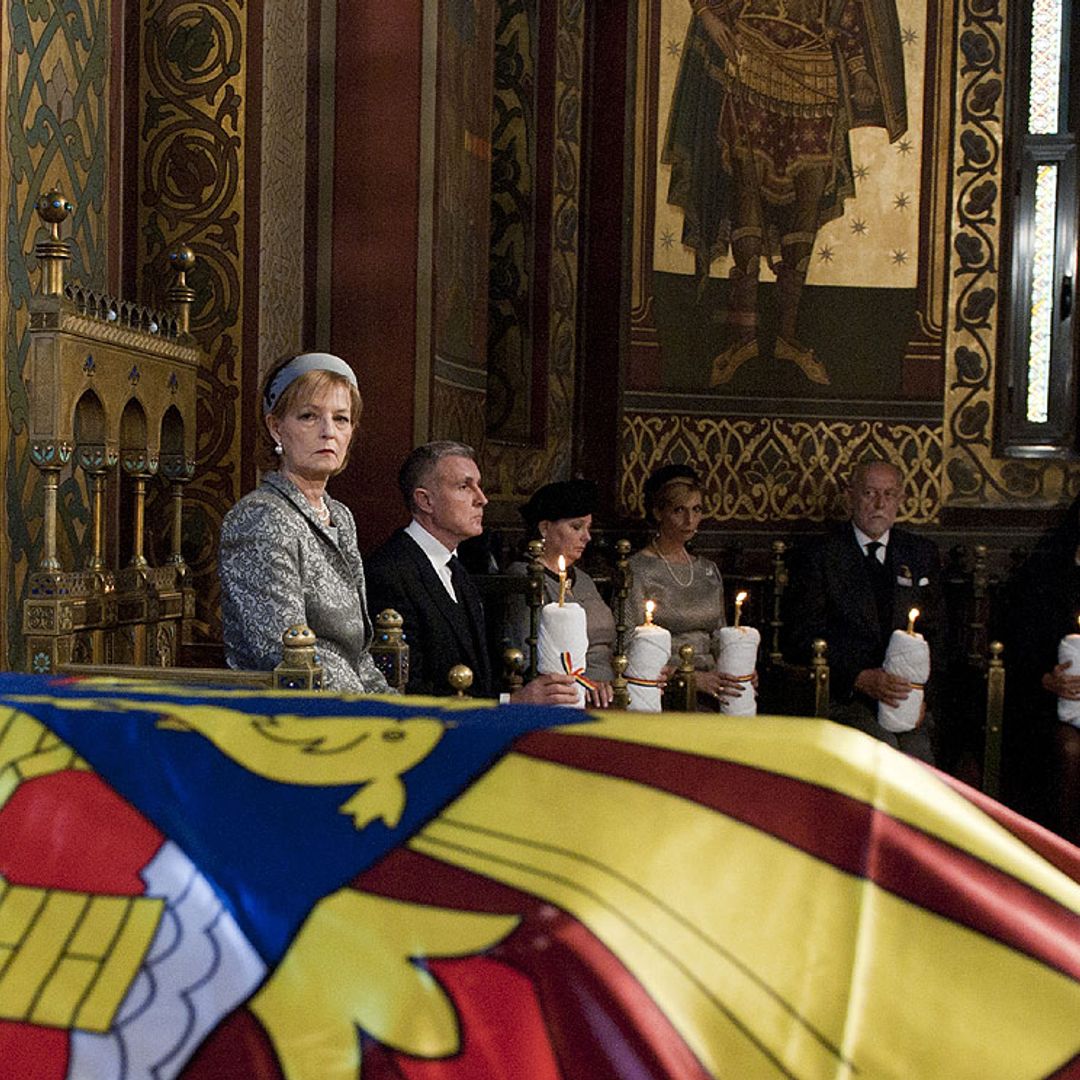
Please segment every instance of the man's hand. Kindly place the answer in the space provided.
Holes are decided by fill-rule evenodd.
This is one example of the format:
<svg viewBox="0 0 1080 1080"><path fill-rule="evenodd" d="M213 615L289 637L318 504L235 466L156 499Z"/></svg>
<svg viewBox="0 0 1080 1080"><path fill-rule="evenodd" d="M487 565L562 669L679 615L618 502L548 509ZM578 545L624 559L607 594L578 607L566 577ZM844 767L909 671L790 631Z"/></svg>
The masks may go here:
<svg viewBox="0 0 1080 1080"><path fill-rule="evenodd" d="M586 704L590 707L607 708L611 703L613 699L613 691L611 683L606 681L598 681L593 688L586 688Z"/></svg>
<svg viewBox="0 0 1080 1080"><path fill-rule="evenodd" d="M910 694L912 689L911 684L901 677L889 673L882 668L862 670L856 678L854 684L855 689L874 699L893 707L899 706Z"/></svg>
<svg viewBox="0 0 1080 1080"><path fill-rule="evenodd" d="M566 674L542 674L533 679L520 689L510 694L510 703L519 704L535 704L576 706L578 702L576 681L573 676Z"/></svg>
<svg viewBox="0 0 1080 1080"><path fill-rule="evenodd" d="M1066 674L1066 670L1071 667L1071 660L1054 667L1052 671L1044 674L1041 681L1044 688L1056 696L1068 700L1080 700L1080 675L1074 675Z"/></svg>

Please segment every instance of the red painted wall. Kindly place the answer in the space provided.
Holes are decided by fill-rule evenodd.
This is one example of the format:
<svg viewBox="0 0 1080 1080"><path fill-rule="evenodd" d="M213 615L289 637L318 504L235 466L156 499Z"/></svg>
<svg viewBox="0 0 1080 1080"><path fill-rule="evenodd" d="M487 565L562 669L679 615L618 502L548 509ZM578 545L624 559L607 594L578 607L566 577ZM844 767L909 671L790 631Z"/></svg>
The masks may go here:
<svg viewBox="0 0 1080 1080"><path fill-rule="evenodd" d="M360 434L347 470L333 485L335 494L350 506L356 518L362 552L372 549L407 518L395 485L398 467L412 445L416 335L416 286L422 26L419 4L389 4L367 0L342 0L337 11L336 93L330 348L355 366L365 404Z"/></svg>

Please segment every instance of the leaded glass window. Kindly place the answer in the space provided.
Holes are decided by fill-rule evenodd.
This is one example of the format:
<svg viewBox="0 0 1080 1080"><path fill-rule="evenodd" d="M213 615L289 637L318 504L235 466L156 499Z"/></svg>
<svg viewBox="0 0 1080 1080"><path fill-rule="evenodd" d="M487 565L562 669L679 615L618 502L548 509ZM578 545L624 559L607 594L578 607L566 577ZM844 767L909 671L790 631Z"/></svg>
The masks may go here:
<svg viewBox="0 0 1080 1080"><path fill-rule="evenodd" d="M1070 106L1070 89L1075 79L1070 70L1072 0L1037 0L1012 7L1016 15L1014 68L1011 74L1013 114L1010 160L1015 179L1011 215L1012 290L1003 343L1004 358L1001 450L1010 455L1058 455L1077 451L1076 384L1073 369L1076 352L1072 314L1076 256L1077 185L1075 136L1076 108Z"/></svg>

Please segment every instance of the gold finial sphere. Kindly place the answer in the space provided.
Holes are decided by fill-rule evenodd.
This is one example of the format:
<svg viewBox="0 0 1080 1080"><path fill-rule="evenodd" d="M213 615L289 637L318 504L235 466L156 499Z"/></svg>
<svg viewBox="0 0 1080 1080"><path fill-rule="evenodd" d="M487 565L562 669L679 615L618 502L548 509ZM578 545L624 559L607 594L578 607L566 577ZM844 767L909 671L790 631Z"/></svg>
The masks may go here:
<svg viewBox="0 0 1080 1080"><path fill-rule="evenodd" d="M503 654L505 666L516 672L524 671L525 662L524 655L521 649L516 647L510 647L505 650Z"/></svg>
<svg viewBox="0 0 1080 1080"><path fill-rule="evenodd" d="M196 256L190 247L186 245L181 245L170 250L168 254L168 259L170 264L174 269L186 272L192 269L196 260Z"/></svg>
<svg viewBox="0 0 1080 1080"><path fill-rule="evenodd" d="M679 647L679 656L683 663L692 665L694 654L694 647L689 644L685 644Z"/></svg>
<svg viewBox="0 0 1080 1080"><path fill-rule="evenodd" d="M376 625L381 629L386 629L399 628L403 627L403 617L395 610L391 608L387 608L380 612L376 618Z"/></svg>
<svg viewBox="0 0 1080 1080"><path fill-rule="evenodd" d="M67 201L58 188L54 187L48 192L41 196L36 205L37 214L48 224L58 224L64 221L73 209L73 205Z"/></svg>
<svg viewBox="0 0 1080 1080"><path fill-rule="evenodd" d="M628 657L624 654L614 654L611 659L611 663L613 671L616 676L620 676L624 674L628 665Z"/></svg>
<svg viewBox="0 0 1080 1080"><path fill-rule="evenodd" d="M304 624L293 624L282 635L283 644L290 648L313 646L316 642L316 636L312 630Z"/></svg>
<svg viewBox="0 0 1080 1080"><path fill-rule="evenodd" d="M459 694L463 694L472 686L474 678L472 670L466 665L459 664L452 666L448 674L448 683L455 692Z"/></svg>

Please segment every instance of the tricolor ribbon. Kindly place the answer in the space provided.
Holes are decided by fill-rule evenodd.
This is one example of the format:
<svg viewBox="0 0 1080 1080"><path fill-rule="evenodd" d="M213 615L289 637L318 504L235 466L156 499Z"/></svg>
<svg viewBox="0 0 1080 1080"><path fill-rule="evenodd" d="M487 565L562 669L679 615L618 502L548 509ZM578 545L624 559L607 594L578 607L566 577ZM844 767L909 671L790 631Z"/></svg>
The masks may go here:
<svg viewBox="0 0 1080 1080"><path fill-rule="evenodd" d="M650 687L660 687L662 684L660 679L648 679L627 675L624 680L630 685Z"/></svg>
<svg viewBox="0 0 1080 1080"><path fill-rule="evenodd" d="M595 690L597 686L596 682L585 677L584 674L584 668L574 669L572 665L572 659L570 651L565 651L559 654L564 672L573 676L578 684L587 689L591 690Z"/></svg>

